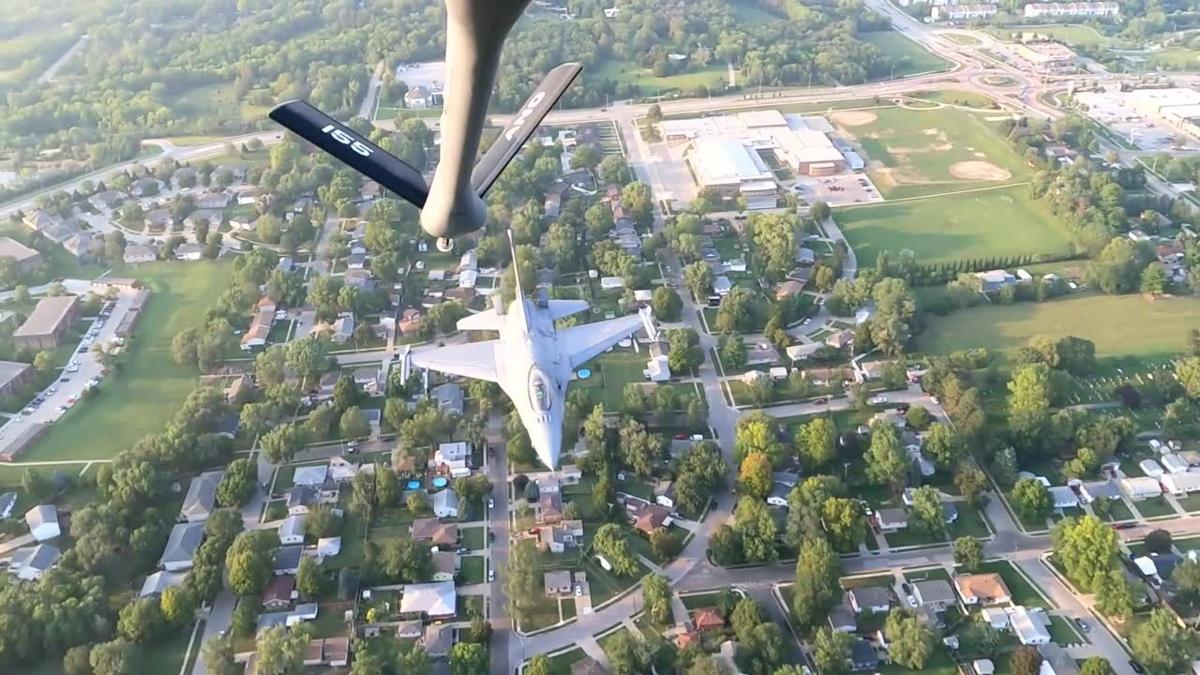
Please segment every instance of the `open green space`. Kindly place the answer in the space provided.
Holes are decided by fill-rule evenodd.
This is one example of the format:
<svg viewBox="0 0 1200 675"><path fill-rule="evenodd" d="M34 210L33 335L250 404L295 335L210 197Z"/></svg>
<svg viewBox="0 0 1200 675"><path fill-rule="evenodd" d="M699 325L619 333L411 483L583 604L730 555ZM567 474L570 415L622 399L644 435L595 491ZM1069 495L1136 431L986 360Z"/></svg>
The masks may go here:
<svg viewBox="0 0 1200 675"><path fill-rule="evenodd" d="M1081 644L1088 641L1080 635L1072 623L1063 617L1055 615L1050 615L1050 621L1049 632L1051 636L1051 640L1061 646L1065 646L1073 644Z"/></svg>
<svg viewBox="0 0 1200 675"><path fill-rule="evenodd" d="M892 199L935 194L955 190L989 186L1023 180L1029 175L1029 169L997 131L998 115L944 107L917 110L892 106L861 112L833 114L831 120L843 134L860 145L869 162L868 168L873 181L885 198Z"/></svg>
<svg viewBox="0 0 1200 675"><path fill-rule="evenodd" d="M949 582L951 577L947 570L943 567L938 566L921 569L911 570L905 570L903 574L906 581L913 582L932 580L943 580Z"/></svg>
<svg viewBox="0 0 1200 675"><path fill-rule="evenodd" d="M686 72L661 77L655 76L650 68L642 67L632 63L620 61L606 61L586 72L584 77L594 81L605 80L614 80L620 83L638 85L644 95L653 96L675 90L690 92L701 86L720 91L724 89L728 81L728 72L727 65L723 63L714 63L701 68L691 68Z"/></svg>
<svg viewBox="0 0 1200 675"><path fill-rule="evenodd" d="M956 675L958 670L948 651L940 646L934 648L924 668L918 671L912 670L900 665L892 663L885 664L881 663L876 671L882 675L911 675L918 673L925 675Z"/></svg>
<svg viewBox="0 0 1200 675"><path fill-rule="evenodd" d="M647 382L644 373L648 357L645 353L637 353L630 350L618 349L600 356L589 363L588 367L593 374L586 380L576 380L570 385L586 389L593 402L603 404L608 411L621 411L625 384L636 382Z"/></svg>
<svg viewBox="0 0 1200 675"><path fill-rule="evenodd" d="M1177 515L1177 513L1164 497L1159 496L1135 502L1135 506L1144 518L1154 518Z"/></svg>
<svg viewBox="0 0 1200 675"><path fill-rule="evenodd" d="M1065 25L1006 26L986 29L987 32L1006 40L1017 38L1024 32L1034 33L1073 45L1093 47L1109 47L1118 45L1119 40L1103 35L1094 28L1090 26L1079 24Z"/></svg>
<svg viewBox="0 0 1200 675"><path fill-rule="evenodd" d="M1109 512L1104 518L1107 522L1119 522L1134 519L1133 514L1123 500L1113 500L1108 503L1110 503Z"/></svg>
<svg viewBox="0 0 1200 675"><path fill-rule="evenodd" d="M472 550L480 550L484 548L485 540L484 527L473 527L471 528L462 528L459 530L460 534L460 542L462 546Z"/></svg>
<svg viewBox="0 0 1200 675"><path fill-rule="evenodd" d="M1069 335L1088 339L1095 343L1097 357L1162 357L1176 354L1183 349L1183 341L1178 332L1163 327L1200 324L1200 299L1184 297L1148 301L1137 295L1112 296L1095 294L1071 296L1043 303L1020 303L1004 306L986 305L957 312L945 317L932 317L917 339L918 350L932 354L946 354L959 349L983 347L1002 357L1010 356L1033 336L1063 337Z"/></svg>
<svg viewBox="0 0 1200 675"><path fill-rule="evenodd" d="M1046 608L1050 607L1047 601L1040 591L1030 582L1026 576L1018 571L1012 563L1006 560L985 561L979 568L979 573L995 573L1000 575L1011 594L1013 603L1017 605Z"/></svg>
<svg viewBox="0 0 1200 675"><path fill-rule="evenodd" d="M958 518L948 526L948 534L952 539L967 535L979 538L987 537L992 534L981 511L963 502L955 502L958 513Z"/></svg>
<svg viewBox="0 0 1200 675"><path fill-rule="evenodd" d="M223 262L179 263L161 262L130 269L115 269L113 276L135 276L153 292L116 369L97 390L97 394L76 405L20 458L29 461L110 458L145 435L159 431L195 387L197 373L190 367L176 364L171 355L171 342L176 333L187 327L201 325L206 307L229 285L233 265Z"/></svg>
<svg viewBox="0 0 1200 675"><path fill-rule="evenodd" d="M926 92L918 92L912 97L942 103L977 108L988 108L995 104L993 99L987 95L975 92L960 90L937 90Z"/></svg>
<svg viewBox="0 0 1200 675"><path fill-rule="evenodd" d="M1184 497L1177 497L1177 500L1184 510L1190 513L1200 511L1200 494L1194 494Z"/></svg>
<svg viewBox="0 0 1200 675"><path fill-rule="evenodd" d="M911 526L901 530L884 534L890 548L933 545L946 543L947 539L945 532L929 532L917 527Z"/></svg>
<svg viewBox="0 0 1200 675"><path fill-rule="evenodd" d="M837 210L835 220L841 225L860 260L873 260L882 250L896 254L904 250L913 251L919 263L951 262L966 259L1066 252L1071 245L1065 228L1042 203L1029 200L1024 185L966 194L949 195L917 200L858 206Z"/></svg>
<svg viewBox="0 0 1200 675"><path fill-rule="evenodd" d="M1196 70L1200 65L1200 51L1181 47L1169 47L1162 50L1147 54L1141 57L1145 59L1145 68L1150 69L1177 70Z"/></svg>
<svg viewBox="0 0 1200 675"><path fill-rule="evenodd" d="M857 36L860 40L876 47L894 63L891 79L917 74L947 70L950 65L946 60L934 54L899 32L887 30L862 33Z"/></svg>
<svg viewBox="0 0 1200 675"><path fill-rule="evenodd" d="M570 650L556 655L549 658L551 675L571 675L571 666L575 663L583 659L586 655L581 648L575 648Z"/></svg>
<svg viewBox="0 0 1200 675"><path fill-rule="evenodd" d="M264 119L268 110L264 107L251 105L238 100L235 95L235 84L231 83L204 85L190 89L173 98L174 104L173 108L179 116L204 117L225 120L255 121Z"/></svg>
<svg viewBox="0 0 1200 675"><path fill-rule="evenodd" d="M481 556L466 556L460 559L460 572L463 584L470 584L483 583L485 579L485 559Z"/></svg>

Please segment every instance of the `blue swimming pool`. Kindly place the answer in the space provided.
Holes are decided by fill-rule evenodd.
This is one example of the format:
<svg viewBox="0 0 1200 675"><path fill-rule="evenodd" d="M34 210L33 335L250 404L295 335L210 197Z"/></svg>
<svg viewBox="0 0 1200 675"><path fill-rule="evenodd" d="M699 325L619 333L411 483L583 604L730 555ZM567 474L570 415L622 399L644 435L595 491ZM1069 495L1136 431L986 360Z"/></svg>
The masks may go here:
<svg viewBox="0 0 1200 675"><path fill-rule="evenodd" d="M443 488L447 486L448 480L444 477L434 477L431 482L433 487L438 488Z"/></svg>
<svg viewBox="0 0 1200 675"><path fill-rule="evenodd" d="M581 368L577 373L578 379L588 379L592 374L590 369L586 368Z"/></svg>
<svg viewBox="0 0 1200 675"><path fill-rule="evenodd" d="M407 490L413 490L420 489L421 485L420 481L416 480L410 480L407 484Z"/></svg>

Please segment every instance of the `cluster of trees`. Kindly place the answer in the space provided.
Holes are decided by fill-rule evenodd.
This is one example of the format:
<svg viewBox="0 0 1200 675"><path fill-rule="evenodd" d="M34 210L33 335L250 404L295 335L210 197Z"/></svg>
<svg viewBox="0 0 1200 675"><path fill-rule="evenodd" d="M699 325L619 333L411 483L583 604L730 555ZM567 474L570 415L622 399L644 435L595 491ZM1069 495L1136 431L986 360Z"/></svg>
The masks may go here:
<svg viewBox="0 0 1200 675"><path fill-rule="evenodd" d="M1133 589L1124 576L1116 532L1104 522L1091 515L1064 520L1052 530L1053 549L1058 563L1065 574L1081 591L1093 593L1096 601L1096 609L1105 615L1124 620L1132 616L1134 609Z"/></svg>

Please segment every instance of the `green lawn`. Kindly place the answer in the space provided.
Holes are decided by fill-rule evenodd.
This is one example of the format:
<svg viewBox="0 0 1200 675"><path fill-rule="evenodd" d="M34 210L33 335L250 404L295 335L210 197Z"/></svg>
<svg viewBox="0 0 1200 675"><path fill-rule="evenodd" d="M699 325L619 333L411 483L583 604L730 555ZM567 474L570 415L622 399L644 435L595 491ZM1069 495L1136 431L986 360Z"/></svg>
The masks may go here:
<svg viewBox="0 0 1200 675"><path fill-rule="evenodd" d="M189 117L211 116L220 119L233 119L243 121L264 120L268 111L265 107L254 106L234 99L234 83L225 84L206 85L193 88L173 98L174 103L173 108L180 118Z"/></svg>
<svg viewBox="0 0 1200 675"><path fill-rule="evenodd" d="M183 629L174 629L169 637L155 644L137 649L132 661L133 671L151 673L178 673L188 655L187 650L191 633L191 625ZM197 644L200 644L198 635Z"/></svg>
<svg viewBox="0 0 1200 675"><path fill-rule="evenodd" d="M475 527L471 528L462 528L459 530L460 534L460 541L463 547L473 550L480 550L484 548L485 544L485 536L483 527Z"/></svg>
<svg viewBox="0 0 1200 675"><path fill-rule="evenodd" d="M955 502L959 515L955 522L948 527L948 532L951 539L968 535L978 538L990 537L991 532L986 523L982 512L970 506L964 502Z"/></svg>
<svg viewBox="0 0 1200 675"><path fill-rule="evenodd" d="M1049 604L1036 587L1007 560L996 560L983 563L979 569L979 573L996 573L1000 575L1011 593L1013 604L1034 607L1050 608Z"/></svg>
<svg viewBox="0 0 1200 675"><path fill-rule="evenodd" d="M933 567L929 568L903 572L905 580L911 583L914 582L930 580L940 580L951 581L951 576L944 567Z"/></svg>
<svg viewBox="0 0 1200 675"><path fill-rule="evenodd" d="M584 72L585 81L614 80L621 83L633 84L641 87L643 95L652 96L672 90L681 90L689 93L701 85L716 90L723 90L728 81L727 65L723 63L711 64L702 68L694 68L682 73L661 77L654 76L651 70L628 62L610 60Z"/></svg>
<svg viewBox="0 0 1200 675"><path fill-rule="evenodd" d="M1144 518L1152 518L1177 515L1177 513L1166 500L1166 499L1160 496L1135 502L1135 506Z"/></svg>
<svg viewBox="0 0 1200 675"><path fill-rule="evenodd" d="M1100 33L1095 29L1085 25L1074 24L1064 25L1007 26L1003 28L990 28L985 31L1004 39L1011 39L1015 36L1019 37L1022 32L1034 32L1040 35L1044 35L1063 42L1069 45L1096 46L1106 47L1113 46L1115 40Z"/></svg>
<svg viewBox="0 0 1200 675"><path fill-rule="evenodd" d="M893 62L894 68L891 74L892 78L909 76L915 74L948 70L949 63L898 32L888 30L864 33L859 34L858 39L874 46Z"/></svg>
<svg viewBox="0 0 1200 675"><path fill-rule="evenodd" d="M903 250L912 250L918 263L935 263L994 256L1013 256L1029 254L1063 253L1069 250L1070 242L1065 228L1042 203L1029 200L1024 185L968 194L942 196L919 200L850 207L836 210L835 220L841 225L860 260L873 260L881 251L889 251L894 255Z"/></svg>
<svg viewBox="0 0 1200 675"><path fill-rule="evenodd" d="M912 95L917 98L949 104L980 108L987 108L994 104L993 99L983 94L960 90L937 90L939 91L921 92Z"/></svg>
<svg viewBox="0 0 1200 675"><path fill-rule="evenodd" d="M1060 616L1054 615L1050 615L1050 622L1049 631L1052 641L1062 646L1085 643L1087 640L1083 638L1070 621Z"/></svg>
<svg viewBox="0 0 1200 675"><path fill-rule="evenodd" d="M1009 356L1033 336L1042 335L1057 337L1072 335L1095 342L1097 357L1154 357L1175 355L1184 347L1177 331L1164 330L1164 326L1185 326L1200 323L1200 298L1180 297L1149 302L1138 296L1076 295L1045 303L1021 303L1005 306L986 305L957 312L945 317L931 317L917 340L918 350L932 354L944 354L969 347L984 347L1002 356Z"/></svg>
<svg viewBox="0 0 1200 675"><path fill-rule="evenodd" d="M1200 494L1193 494L1189 496L1176 498L1177 500L1184 509L1190 513L1200 511Z"/></svg>
<svg viewBox="0 0 1200 675"><path fill-rule="evenodd" d="M924 675L955 675L958 671L948 651L940 645L936 645L924 668L918 671L912 670L900 665L891 663L879 665L877 672L883 675L911 675L917 673Z"/></svg>
<svg viewBox="0 0 1200 675"><path fill-rule="evenodd" d="M937 544L946 542L946 536L944 532L930 533L916 527L911 526L902 530L885 534L889 546L893 548L911 546L917 546Z"/></svg>
<svg viewBox="0 0 1200 675"><path fill-rule="evenodd" d="M632 382L647 382L643 373L648 357L645 353L636 353L631 350L619 349L599 356L587 365L593 373L588 380L574 380L570 386L586 389L594 403L602 403L608 411L621 411L625 385Z"/></svg>
<svg viewBox="0 0 1200 675"><path fill-rule="evenodd" d="M857 141L869 161L869 174L885 198L892 199L942 193L948 191L990 186L1025 180L1030 170L997 130L996 115L949 108L917 110L892 106L875 109L866 114L835 114L830 117L845 136ZM961 162L986 162L994 166L997 174L984 176L964 174Z"/></svg>
<svg viewBox="0 0 1200 675"><path fill-rule="evenodd" d="M460 571L463 584L470 584L483 583L485 579L485 559L481 556L465 556L460 561Z"/></svg>
<svg viewBox="0 0 1200 675"><path fill-rule="evenodd" d="M77 404L20 458L31 461L108 458L127 448L144 435L158 432L196 386L197 376L193 368L176 364L171 356L171 342L175 334L184 328L201 324L205 310L228 285L232 271L232 264L208 262L184 264L161 262L130 269L115 269L113 276L134 276L154 290L117 371L109 375L94 397Z"/></svg>
<svg viewBox="0 0 1200 675"><path fill-rule="evenodd" d="M1145 55L1147 68L1159 68L1167 70L1195 70L1200 67L1200 51L1179 47L1170 47L1154 53Z"/></svg>
<svg viewBox="0 0 1200 675"><path fill-rule="evenodd" d="M1109 512L1105 519L1108 522L1118 522L1133 519L1133 514L1123 500L1112 500Z"/></svg>
<svg viewBox="0 0 1200 675"><path fill-rule="evenodd" d="M575 663L583 659L586 655L584 651L580 648L575 648L549 658L551 675L571 675L571 666Z"/></svg>

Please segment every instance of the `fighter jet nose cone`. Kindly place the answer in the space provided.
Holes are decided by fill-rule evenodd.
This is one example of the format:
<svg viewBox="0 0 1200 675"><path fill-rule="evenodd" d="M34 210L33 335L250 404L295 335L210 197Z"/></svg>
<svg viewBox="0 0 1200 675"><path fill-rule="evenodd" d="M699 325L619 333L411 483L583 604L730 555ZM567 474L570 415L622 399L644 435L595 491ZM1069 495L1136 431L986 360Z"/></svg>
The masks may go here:
<svg viewBox="0 0 1200 675"><path fill-rule="evenodd" d="M545 466L552 470L557 470L561 452L561 431L556 433L545 427L537 430L537 434L531 434L531 441L539 458Z"/></svg>

